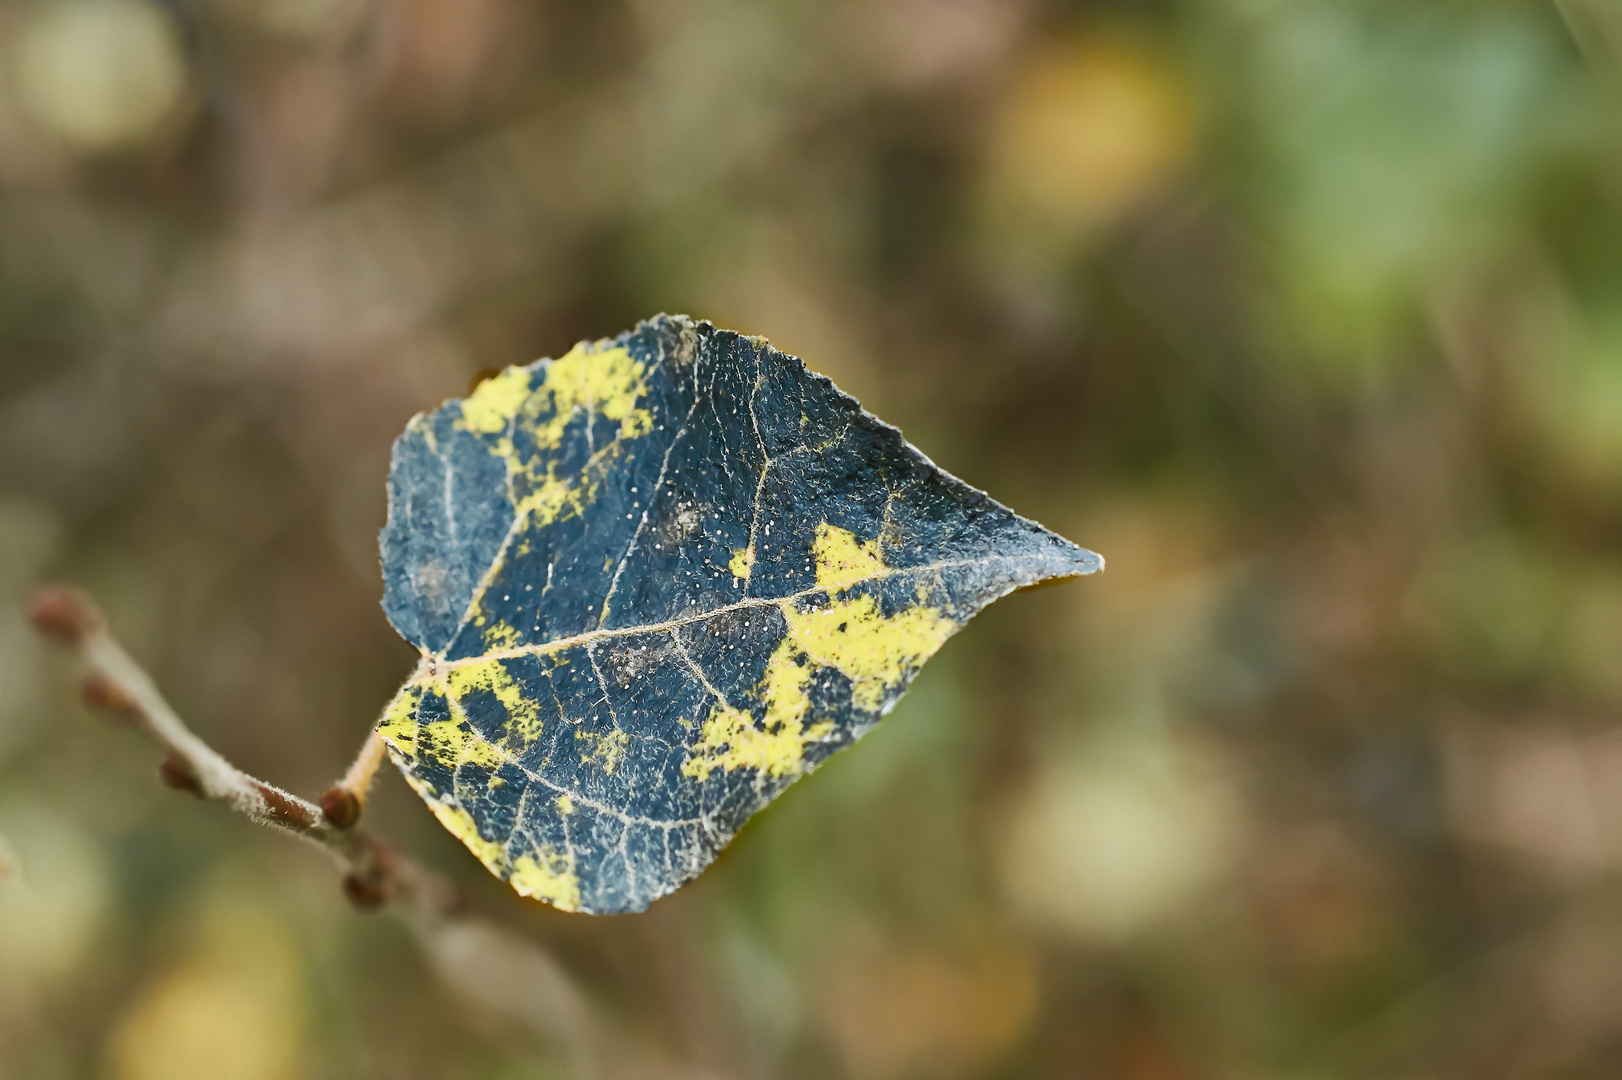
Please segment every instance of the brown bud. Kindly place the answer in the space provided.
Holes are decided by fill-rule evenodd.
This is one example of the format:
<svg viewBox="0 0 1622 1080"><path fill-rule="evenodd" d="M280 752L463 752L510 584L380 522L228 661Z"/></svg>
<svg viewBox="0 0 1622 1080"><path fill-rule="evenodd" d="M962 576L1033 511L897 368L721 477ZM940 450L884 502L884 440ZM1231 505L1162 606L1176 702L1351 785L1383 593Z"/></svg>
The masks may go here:
<svg viewBox="0 0 1622 1080"><path fill-rule="evenodd" d="M103 620L92 602L78 590L66 586L51 585L40 588L34 595L29 610L30 620L37 631L60 639L70 644L77 644L86 636L103 628Z"/></svg>
<svg viewBox="0 0 1622 1080"><path fill-rule="evenodd" d="M500 369L492 367L485 367L476 372L469 381L467 395L471 396L483 383L500 374Z"/></svg>
<svg viewBox="0 0 1622 1080"><path fill-rule="evenodd" d="M189 765L176 755L170 755L161 762L158 768L160 779L166 786L179 791L186 791L200 798L204 797L204 793Z"/></svg>
<svg viewBox="0 0 1622 1080"><path fill-rule="evenodd" d="M361 815L362 807L360 801L354 793L343 787L328 788L320 797L319 804L324 816L329 823L338 828L345 829L352 827L358 820Z"/></svg>
<svg viewBox="0 0 1622 1080"><path fill-rule="evenodd" d="M81 696L87 704L110 711L127 713L135 710L135 701L123 687L101 673L93 671L85 675L81 683Z"/></svg>
<svg viewBox="0 0 1622 1080"><path fill-rule="evenodd" d="M340 884L344 894L357 909L363 911L374 911L386 904L393 894L393 882L391 877L382 873L372 873L364 874L351 872L344 875Z"/></svg>

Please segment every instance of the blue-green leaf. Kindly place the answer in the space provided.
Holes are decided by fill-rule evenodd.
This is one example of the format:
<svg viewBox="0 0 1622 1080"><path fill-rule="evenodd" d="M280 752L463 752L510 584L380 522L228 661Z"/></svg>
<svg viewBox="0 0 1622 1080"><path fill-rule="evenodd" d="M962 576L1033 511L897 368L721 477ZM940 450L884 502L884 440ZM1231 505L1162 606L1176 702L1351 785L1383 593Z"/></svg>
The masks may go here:
<svg viewBox="0 0 1622 1080"><path fill-rule="evenodd" d="M413 419L394 447L388 521L381 538L387 616L423 657L379 726L396 764L445 825L514 889L566 909L598 913L636 911L700 873L751 815L830 754L858 738L894 705L919 667L984 605L1024 585L1097 571L1102 561L945 473L826 379L762 341L677 317L658 317L613 340L580 345L562 358L507 369L464 398Z"/></svg>

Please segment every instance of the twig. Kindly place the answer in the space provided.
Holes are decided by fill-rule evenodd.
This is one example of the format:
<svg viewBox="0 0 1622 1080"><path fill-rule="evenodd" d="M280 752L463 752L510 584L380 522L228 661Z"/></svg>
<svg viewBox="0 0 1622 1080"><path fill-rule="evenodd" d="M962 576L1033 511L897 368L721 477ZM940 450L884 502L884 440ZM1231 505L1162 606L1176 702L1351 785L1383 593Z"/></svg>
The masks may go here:
<svg viewBox="0 0 1622 1080"><path fill-rule="evenodd" d="M124 716L168 753L160 767L160 777L169 786L224 804L256 823L287 832L324 850L344 872L344 892L361 908L377 908L391 900L427 911L449 914L456 901L453 887L409 862L367 832L331 821L320 807L239 770L199 738L184 724L147 675L110 633L103 615L87 597L67 587L52 586L39 590L29 612L36 629L75 646L87 669L80 688L85 701Z"/></svg>
<svg viewBox="0 0 1622 1080"><path fill-rule="evenodd" d="M293 835L323 850L343 872L342 889L355 906L369 910L386 907L406 924L444 981L485 1010L502 1012L544 1038L565 1045L582 1074L623 1071L626 1042L596 1012L567 975L536 943L516 936L487 919L474 917L463 892L354 825L383 754L382 740L371 734L345 778L315 805L241 771L187 728L148 676L112 636L102 615L90 599L74 589L51 585L38 591L29 610L34 627L75 647L86 669L80 688L85 701L130 721L167 753L158 770L164 784L225 805L252 821ZM682 1075L686 1071L656 1059L652 1073L642 1068L626 1075ZM499 988L486 977L500 972Z"/></svg>

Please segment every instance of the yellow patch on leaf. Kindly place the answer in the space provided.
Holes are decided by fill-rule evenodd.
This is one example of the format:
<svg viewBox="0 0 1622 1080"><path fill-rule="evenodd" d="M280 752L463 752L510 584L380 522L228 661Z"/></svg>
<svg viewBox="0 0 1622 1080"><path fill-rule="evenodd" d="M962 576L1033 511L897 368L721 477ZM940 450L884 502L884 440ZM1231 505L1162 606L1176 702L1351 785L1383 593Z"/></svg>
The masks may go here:
<svg viewBox="0 0 1622 1080"><path fill-rule="evenodd" d="M430 760L452 771L464 765L473 765L493 770L506 763L506 759L499 749L471 730L462 730L463 721L454 715L425 725L419 721L415 734L415 753L418 758Z"/></svg>
<svg viewBox="0 0 1622 1080"><path fill-rule="evenodd" d="M646 389L646 368L623 347L601 349L583 342L537 371L515 366L482 383L462 405L461 429L480 434L501 435L491 451L505 460L510 477L525 477L528 489L515 509L543 525L580 513L595 498L602 476L625 440L647 435L654 428L650 410L636 406ZM596 451L578 476L560 476L549 452L558 448L568 425L582 412L620 422L616 440ZM514 440L507 432L511 426L524 431L533 438L537 454L527 465L520 463Z"/></svg>
<svg viewBox="0 0 1622 1080"><path fill-rule="evenodd" d="M491 651L513 647L521 642L521 634L516 628L502 620L498 619L485 626L488 617L482 614L475 619L475 624L483 627L481 637L486 649Z"/></svg>
<svg viewBox="0 0 1622 1080"><path fill-rule="evenodd" d="M482 434L497 434L505 431L531 394L530 372L525 367L508 367L499 374L483 382L461 405L462 416L457 426L470 432Z"/></svg>
<svg viewBox="0 0 1622 1080"><path fill-rule="evenodd" d="M505 845L482 838L470 814L459 805L428 799L430 808L442 825L466 846L486 867L499 876L505 873L508 867Z"/></svg>
<svg viewBox="0 0 1622 1080"><path fill-rule="evenodd" d="M548 846L543 846L533 855L522 855L514 861L508 883L521 895L547 901L564 911L577 911L581 905L579 883L572 854L557 852Z"/></svg>
<svg viewBox="0 0 1622 1080"><path fill-rule="evenodd" d="M805 723L810 707L809 686L818 668L836 668L850 680L852 703L862 711L877 711L885 697L936 651L958 626L937 609L921 604L885 617L874 597L836 598L820 609L802 612L792 600L781 605L789 633L773 652L755 694L767 706L761 726L757 728L751 715L723 701L711 709L682 773L703 780L717 769L751 768L777 779L803 770L806 747L827 737L833 730L832 722ZM885 571L877 540L860 543L850 531L822 523L813 546L818 585L841 597L841 588L882 575Z"/></svg>
<svg viewBox="0 0 1622 1080"><path fill-rule="evenodd" d="M819 666L835 667L852 680L852 701L859 709L877 710L887 692L935 653L957 628L956 623L934 608L918 604L885 618L874 597L865 595L833 602L818 611L800 612L791 604L784 604L784 614L790 626L787 640Z"/></svg>
<svg viewBox="0 0 1622 1080"><path fill-rule="evenodd" d="M539 737L543 726L539 701L525 695L524 689L515 681L502 660L490 659L450 668L445 681L447 695L460 702L467 695L482 691L491 692L501 704L508 718L503 728L521 744L527 744ZM494 753L494 749L474 734L457 732L466 739L478 742Z"/></svg>
<svg viewBox="0 0 1622 1080"><path fill-rule="evenodd" d="M779 699L783 708L774 709L769 705L765 730L756 729L752 715L725 704L718 704L704 723L700 736L682 770L684 775L703 780L718 768L727 771L750 767L765 775L777 778L802 771L806 746L829 735L832 724L824 721L806 730L803 723L806 701L804 680L811 673L808 667L803 674L784 687L788 692ZM774 711L783 714L774 725L771 718Z"/></svg>
<svg viewBox="0 0 1622 1080"><path fill-rule="evenodd" d="M605 773L612 774L626 751L629 741L629 734L616 730L603 733L579 732L578 739L586 745L587 751L581 757L582 764L595 760L601 764Z"/></svg>
<svg viewBox="0 0 1622 1080"><path fill-rule="evenodd" d="M549 363L543 370L543 380L523 406L527 430L531 431L538 447L549 449L560 445L563 431L580 409L621 423L620 438L634 437L652 429L651 413L635 405L645 390L645 366L633 358L625 347L598 350L584 342L577 344L568 354ZM541 416L549 411L551 415L542 421Z"/></svg>
<svg viewBox="0 0 1622 1080"><path fill-rule="evenodd" d="M397 749L407 752L414 752L416 732L418 727L415 712L421 698L421 688L407 685L400 690L386 708L377 728L378 735Z"/></svg>
<svg viewBox="0 0 1622 1080"><path fill-rule="evenodd" d="M860 581L882 574L885 569L880 553L878 540L859 542L851 531L824 523L818 525L812 551L816 562L816 582L819 589L838 590Z"/></svg>

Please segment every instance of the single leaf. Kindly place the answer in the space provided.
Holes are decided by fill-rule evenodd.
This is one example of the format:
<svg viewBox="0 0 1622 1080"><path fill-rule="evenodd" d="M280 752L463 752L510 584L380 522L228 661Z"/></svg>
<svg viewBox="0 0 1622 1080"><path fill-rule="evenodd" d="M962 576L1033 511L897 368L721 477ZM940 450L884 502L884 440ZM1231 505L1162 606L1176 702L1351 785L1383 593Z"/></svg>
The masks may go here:
<svg viewBox="0 0 1622 1080"><path fill-rule="evenodd" d="M1014 513L941 470L830 382L763 341L678 317L658 317L611 341L580 345L562 358L504 370L468 396L413 419L393 448L388 519L381 540L387 617L424 658L379 725L395 763L444 824L515 890L567 909L603 913L636 911L700 873L746 820L798 777L860 736L894 705L921 664L983 606L1019 587L1099 570L1103 560Z"/></svg>

